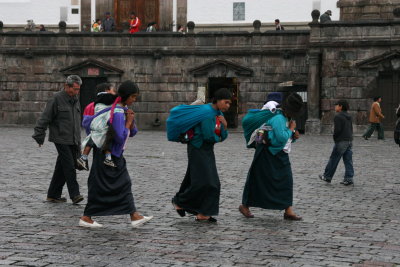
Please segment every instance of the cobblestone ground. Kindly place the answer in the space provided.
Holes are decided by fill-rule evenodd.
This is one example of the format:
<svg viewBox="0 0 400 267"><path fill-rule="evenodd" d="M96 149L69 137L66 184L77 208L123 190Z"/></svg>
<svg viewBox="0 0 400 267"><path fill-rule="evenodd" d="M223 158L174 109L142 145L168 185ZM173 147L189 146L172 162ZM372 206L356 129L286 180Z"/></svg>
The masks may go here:
<svg viewBox="0 0 400 267"><path fill-rule="evenodd" d="M39 149L30 137L33 129L23 128L0 128L0 265L38 266L172 266L176 265L197 266L391 266L400 265L400 195L399 158L400 148L395 146L389 135L386 141L371 140L365 141L358 136L354 142L355 186L346 187L340 184L344 171L341 162L332 184L326 184L317 178L324 168L332 148L331 136L304 136L293 147L291 159L295 182L294 191L295 210L305 219L301 222L289 222L283 220L282 212L258 209L253 209L255 219L247 219L238 213L242 190L254 151L245 149L241 133L231 134L226 142L217 145L215 149L222 187L219 220L215 225L194 222L193 217L180 218L171 207L170 200L178 188L186 170L187 159L184 145L167 142L163 132L141 132L131 141L125 154L132 179L134 196L138 208L143 214L156 216L152 221L138 229L130 229L128 216L96 217L106 227L95 231L78 227L78 220L83 211L85 202L80 205L48 203L44 201L55 162L56 152L54 145L46 141L45 146ZM88 172L80 172L78 176L82 192L86 197Z"/></svg>

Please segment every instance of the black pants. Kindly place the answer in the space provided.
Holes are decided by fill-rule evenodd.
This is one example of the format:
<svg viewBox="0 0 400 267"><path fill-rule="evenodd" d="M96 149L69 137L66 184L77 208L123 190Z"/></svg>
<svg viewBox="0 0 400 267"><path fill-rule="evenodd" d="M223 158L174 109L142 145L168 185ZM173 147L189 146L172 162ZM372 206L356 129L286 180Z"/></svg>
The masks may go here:
<svg viewBox="0 0 400 267"><path fill-rule="evenodd" d="M77 147L74 145L68 145L58 144L54 143L58 152L58 155L53 176L49 187L47 196L51 198L57 198L61 197L62 192L64 184L67 183L68 190L70 198L72 199L80 194L79 187L76 177L76 171L75 166L77 154Z"/></svg>

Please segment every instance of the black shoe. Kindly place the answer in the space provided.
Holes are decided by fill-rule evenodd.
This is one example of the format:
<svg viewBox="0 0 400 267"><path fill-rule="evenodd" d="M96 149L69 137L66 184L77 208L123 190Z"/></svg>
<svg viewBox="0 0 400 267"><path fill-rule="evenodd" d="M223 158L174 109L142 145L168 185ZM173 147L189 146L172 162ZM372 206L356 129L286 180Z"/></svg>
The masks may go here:
<svg viewBox="0 0 400 267"><path fill-rule="evenodd" d="M64 203L68 200L67 199L63 197L58 198L54 198L48 197L47 196L46 201L54 203Z"/></svg>
<svg viewBox="0 0 400 267"><path fill-rule="evenodd" d="M355 184L351 181L344 181L340 183L344 185L346 186Z"/></svg>
<svg viewBox="0 0 400 267"><path fill-rule="evenodd" d="M331 180L328 179L322 175L319 175L319 178L324 181L328 183L331 183Z"/></svg>
<svg viewBox="0 0 400 267"><path fill-rule="evenodd" d="M217 221L218 220L212 217L207 218L209 219L198 219L196 216L195 221L200 222L205 222L216 223Z"/></svg>
<svg viewBox="0 0 400 267"><path fill-rule="evenodd" d="M78 158L77 161L77 163L78 167L79 167L84 170L88 171L89 169L88 161L86 158L86 160L82 158Z"/></svg>
<svg viewBox="0 0 400 267"><path fill-rule="evenodd" d="M172 204L176 211L180 217L184 217L186 214L185 210L183 209L176 209L176 205L173 198L172 199Z"/></svg>
<svg viewBox="0 0 400 267"><path fill-rule="evenodd" d="M73 204L76 204L84 200L84 197L82 195L78 195L73 198L72 199Z"/></svg>
<svg viewBox="0 0 400 267"><path fill-rule="evenodd" d="M366 140L368 140L368 137L364 136L362 137Z"/></svg>
<svg viewBox="0 0 400 267"><path fill-rule="evenodd" d="M106 158L103 163L108 166L115 168L118 166L113 162L113 161Z"/></svg>

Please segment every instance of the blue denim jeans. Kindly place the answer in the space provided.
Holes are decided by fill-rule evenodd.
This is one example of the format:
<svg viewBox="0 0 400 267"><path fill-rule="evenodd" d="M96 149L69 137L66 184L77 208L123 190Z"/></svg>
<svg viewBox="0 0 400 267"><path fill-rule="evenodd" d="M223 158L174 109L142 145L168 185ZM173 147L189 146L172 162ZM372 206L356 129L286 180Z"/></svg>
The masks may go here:
<svg viewBox="0 0 400 267"><path fill-rule="evenodd" d="M341 158L343 157L344 167L345 165L345 170L344 181L353 181L354 171L353 167L352 154L352 141L338 141L334 146L328 163L325 169L324 176L327 180L332 180L336 170Z"/></svg>

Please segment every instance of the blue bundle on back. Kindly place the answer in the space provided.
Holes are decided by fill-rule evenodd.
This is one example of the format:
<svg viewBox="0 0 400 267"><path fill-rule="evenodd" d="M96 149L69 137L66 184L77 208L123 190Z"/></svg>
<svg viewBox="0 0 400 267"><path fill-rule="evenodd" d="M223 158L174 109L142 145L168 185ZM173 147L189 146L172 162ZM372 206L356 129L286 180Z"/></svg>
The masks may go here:
<svg viewBox="0 0 400 267"><path fill-rule="evenodd" d="M250 148L253 146L247 146L248 143L253 132L260 127L275 115L280 113L280 111L273 113L269 110L249 110L247 114L245 116L242 121L242 125L244 132L244 136L246 140L246 146Z"/></svg>
<svg viewBox="0 0 400 267"><path fill-rule="evenodd" d="M180 142L179 136L184 133L191 129L198 124L204 120L213 118L218 115L222 113L216 110L209 104L203 105L180 105L175 107L170 110L170 115L167 120L167 137L169 141Z"/></svg>

